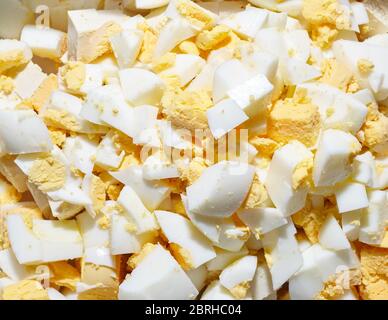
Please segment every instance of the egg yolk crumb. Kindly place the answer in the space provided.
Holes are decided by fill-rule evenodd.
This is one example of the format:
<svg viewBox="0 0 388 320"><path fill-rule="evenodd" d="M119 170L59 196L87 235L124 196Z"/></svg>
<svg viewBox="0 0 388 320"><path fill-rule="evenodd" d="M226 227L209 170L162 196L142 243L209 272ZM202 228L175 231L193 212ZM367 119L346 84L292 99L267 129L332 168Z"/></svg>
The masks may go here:
<svg viewBox="0 0 388 320"><path fill-rule="evenodd" d="M76 288L76 284L81 280L79 271L69 263L65 261L59 261L57 262L49 263L49 267L52 274L50 278L50 282L58 286L67 288L74 291Z"/></svg>
<svg viewBox="0 0 388 320"><path fill-rule="evenodd" d="M361 74L367 74L371 72L374 68L374 64L370 61L367 59L361 59L357 61L357 65L358 69L359 70Z"/></svg>
<svg viewBox="0 0 388 320"><path fill-rule="evenodd" d="M60 72L64 82L67 88L72 91L76 91L76 92L80 90L85 81L86 75L86 71L85 64L81 62L79 62L71 61L61 68Z"/></svg>
<svg viewBox="0 0 388 320"><path fill-rule="evenodd" d="M59 189L65 185L66 179L66 169L65 165L55 158L51 156L48 156L34 161L33 164L28 173L28 177L29 181L37 186L41 191L46 192L55 190Z"/></svg>
<svg viewBox="0 0 388 320"><path fill-rule="evenodd" d="M47 292L39 282L35 280L24 280L14 284L7 286L3 289L3 299L6 300L50 300Z"/></svg>
<svg viewBox="0 0 388 320"><path fill-rule="evenodd" d="M268 194L265 188L263 183L261 183L257 174L255 174L249 191L244 204L243 205L244 208L257 208L261 206L268 198Z"/></svg>
<svg viewBox="0 0 388 320"><path fill-rule="evenodd" d="M181 266L184 270L191 270L193 267L193 262L191 254L188 250L175 243L170 243L169 246L171 253L176 260Z"/></svg>
<svg viewBox="0 0 388 320"><path fill-rule="evenodd" d="M215 48L222 43L227 39L230 37L230 29L225 26L220 25L215 27L211 30L204 30L196 36L196 46L202 50L210 50Z"/></svg>
<svg viewBox="0 0 388 320"><path fill-rule="evenodd" d="M13 79L4 75L0 75L0 91L8 95L14 90L14 86Z"/></svg>
<svg viewBox="0 0 388 320"><path fill-rule="evenodd" d="M156 245L152 243L146 243L139 252L134 254L128 259L127 264L131 269L135 269L142 260L154 249L155 249Z"/></svg>

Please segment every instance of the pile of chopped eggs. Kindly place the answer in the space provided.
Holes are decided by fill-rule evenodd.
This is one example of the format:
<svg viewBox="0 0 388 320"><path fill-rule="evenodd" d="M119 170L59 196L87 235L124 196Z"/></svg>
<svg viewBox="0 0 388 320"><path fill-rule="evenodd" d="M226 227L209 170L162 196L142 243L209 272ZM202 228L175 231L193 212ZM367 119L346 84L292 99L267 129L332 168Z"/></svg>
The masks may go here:
<svg viewBox="0 0 388 320"><path fill-rule="evenodd" d="M253 300L300 299L349 300L388 299L388 20L375 1L306 0L192 1L188 0L84 1L42 1L51 24L36 24L35 1L1 0L0 5L0 300L123 300L144 299Z"/></svg>

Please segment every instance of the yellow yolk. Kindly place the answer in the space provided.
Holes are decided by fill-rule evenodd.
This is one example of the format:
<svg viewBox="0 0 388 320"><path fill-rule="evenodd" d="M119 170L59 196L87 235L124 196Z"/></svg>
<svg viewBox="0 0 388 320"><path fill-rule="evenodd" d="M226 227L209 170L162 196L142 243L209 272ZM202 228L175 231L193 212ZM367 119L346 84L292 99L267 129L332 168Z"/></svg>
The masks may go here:
<svg viewBox="0 0 388 320"><path fill-rule="evenodd" d="M29 62L29 61L25 56L24 52L21 48L20 50L15 49L8 52L6 52L0 53L0 74L9 69L20 66Z"/></svg>
<svg viewBox="0 0 388 320"><path fill-rule="evenodd" d="M140 252L134 254L129 258L127 262L128 266L132 269L135 269L140 262L154 249L156 245L151 243L146 243L142 248Z"/></svg>
<svg viewBox="0 0 388 320"><path fill-rule="evenodd" d="M299 187L304 185L308 185L310 183L313 165L313 160L311 157L310 159L300 162L294 169L292 176L292 185L293 189L297 189Z"/></svg>
<svg viewBox="0 0 388 320"><path fill-rule="evenodd" d="M17 283L8 286L3 289L3 299L6 300L50 300L47 292L39 282L35 280L24 280Z"/></svg>
<svg viewBox="0 0 388 320"><path fill-rule="evenodd" d="M259 156L271 157L276 150L277 149L281 146L280 144L273 140L268 138L258 137L260 136L253 136L255 137L251 138L249 142L259 151Z"/></svg>
<svg viewBox="0 0 388 320"><path fill-rule="evenodd" d="M256 175L255 175L250 189L246 198L245 202L243 206L245 208L257 208L268 199L268 194L264 186L260 181L258 176Z"/></svg>
<svg viewBox="0 0 388 320"><path fill-rule="evenodd" d="M241 299L245 298L247 294L250 287L250 284L247 282L243 282L230 289L231 294L237 299Z"/></svg>
<svg viewBox="0 0 388 320"><path fill-rule="evenodd" d="M227 39L230 37L230 29L225 26L220 25L215 27L211 30L204 30L200 33L198 35L196 38L196 46L202 50L210 50L216 48Z"/></svg>
<svg viewBox="0 0 388 320"><path fill-rule="evenodd" d="M188 185L190 185L194 183L200 176L206 167L207 167L204 159L199 157L195 157L189 164L187 167L179 167L178 170L179 168L181 174L180 179L184 181L187 181Z"/></svg>
<svg viewBox="0 0 388 320"><path fill-rule="evenodd" d="M309 99L298 95L298 91L293 98L287 98L283 100L278 100L273 107L268 117L267 125L268 137L280 143L287 143L292 140L297 140L303 143L307 146L313 146L317 139L320 130L321 122L318 107L312 104Z"/></svg>
<svg viewBox="0 0 388 320"><path fill-rule="evenodd" d="M359 70L361 74L367 74L371 72L374 68L374 64L370 61L366 59L361 59L357 61L357 65L358 69Z"/></svg>
<svg viewBox="0 0 388 320"><path fill-rule="evenodd" d="M62 286L74 291L76 288L76 284L81 280L79 271L74 267L70 264L65 261L60 261L54 262L48 265L52 274L51 279L50 277L50 282L58 286L62 287Z"/></svg>
<svg viewBox="0 0 388 320"><path fill-rule="evenodd" d="M193 2L186 0L177 0L176 3L176 8L180 15L189 20L190 22L191 23L199 28L204 29L208 28L214 23L214 19L200 8L199 6L194 4Z"/></svg>
<svg viewBox="0 0 388 320"><path fill-rule="evenodd" d="M90 198L91 196L93 206L93 210L98 213L101 210L105 203L106 197L106 186L104 182L98 177L93 175L91 181Z"/></svg>
<svg viewBox="0 0 388 320"><path fill-rule="evenodd" d="M76 91L76 92L80 90L85 81L86 73L85 64L81 62L70 62L63 66L60 70L60 72L64 82L67 88L72 91Z"/></svg>
<svg viewBox="0 0 388 320"><path fill-rule="evenodd" d="M193 263L191 253L186 249L175 243L170 243L169 246L171 253L176 260L181 266L184 270L191 270L193 267Z"/></svg>
<svg viewBox="0 0 388 320"><path fill-rule="evenodd" d="M373 300L388 300L388 249L384 248L371 247L367 245L363 245L360 252L360 257L362 277L361 281L360 290L361 297L364 299Z"/></svg>
<svg viewBox="0 0 388 320"><path fill-rule="evenodd" d="M335 59L327 59L323 61L321 69L322 73L322 77L318 80L324 83L338 88L344 91L348 90L349 86L352 82L354 77L352 73L344 64L340 63Z"/></svg>
<svg viewBox="0 0 388 320"><path fill-rule="evenodd" d="M154 72L159 73L175 65L176 55L175 53L167 53L152 63L152 67L151 67Z"/></svg>
<svg viewBox="0 0 388 320"><path fill-rule="evenodd" d="M194 42L188 40L184 40L186 41L181 42L178 47L180 51L181 52L185 54L201 55L200 54L200 52L197 46Z"/></svg>
<svg viewBox="0 0 388 320"><path fill-rule="evenodd" d="M28 177L29 181L37 186L41 191L46 192L55 190L59 189L65 185L66 179L66 169L65 165L58 160L51 156L48 156L34 161L32 166L28 173Z"/></svg>
<svg viewBox="0 0 388 320"><path fill-rule="evenodd" d="M14 90L14 86L13 79L9 77L2 75L0 75L0 92L2 92L8 95Z"/></svg>

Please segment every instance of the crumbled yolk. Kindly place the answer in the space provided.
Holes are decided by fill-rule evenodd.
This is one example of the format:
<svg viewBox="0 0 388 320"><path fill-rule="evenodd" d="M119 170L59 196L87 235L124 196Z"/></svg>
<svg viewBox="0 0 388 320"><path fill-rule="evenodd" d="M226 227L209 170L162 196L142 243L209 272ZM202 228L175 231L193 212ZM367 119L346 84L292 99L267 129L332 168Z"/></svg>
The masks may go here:
<svg viewBox="0 0 388 320"><path fill-rule="evenodd" d="M388 249L373 247L366 245L362 245L360 253L361 271L362 275L360 288L360 294L363 299L374 300L388 300Z"/></svg>
<svg viewBox="0 0 388 320"><path fill-rule="evenodd" d="M106 186L104 182L98 177L93 175L91 179L90 198L91 196L93 206L93 210L97 213L101 210L105 203L106 197Z"/></svg>
<svg viewBox="0 0 388 320"><path fill-rule="evenodd" d="M14 86L13 79L9 77L2 75L0 75L0 91L5 93L6 95L10 94L14 90Z"/></svg>
<svg viewBox="0 0 388 320"><path fill-rule="evenodd" d="M182 53L187 54L200 55L200 52L196 44L196 43L193 42L188 40L185 40L178 45L178 48Z"/></svg>
<svg viewBox="0 0 388 320"><path fill-rule="evenodd" d="M367 74L371 72L374 68L374 64L370 61L366 59L359 59L357 62L357 67L361 74Z"/></svg>
<svg viewBox="0 0 388 320"><path fill-rule="evenodd" d="M310 183L313 165L313 158L310 158L300 162L294 169L292 176L292 185L293 189L297 189L301 186L307 185Z"/></svg>
<svg viewBox="0 0 388 320"><path fill-rule="evenodd" d="M196 46L202 50L210 50L215 48L225 41L227 39L230 37L230 29L225 26L220 25L215 27L211 30L204 30L200 33L198 35L196 38Z"/></svg>
<svg viewBox="0 0 388 320"><path fill-rule="evenodd" d="M154 52L157 41L157 36L154 30L153 30L146 24L140 24L138 28L144 31L144 35L142 44L138 58L140 62L145 63L151 63L153 59Z"/></svg>
<svg viewBox="0 0 388 320"><path fill-rule="evenodd" d="M64 130L53 128L49 128L49 132L50 138L53 143L59 147L61 147L64 143L66 139L66 133Z"/></svg>
<svg viewBox="0 0 388 320"><path fill-rule="evenodd" d="M65 287L71 290L76 290L76 285L80 280L80 274L78 270L70 264L65 261L59 261L57 262L49 263L49 267L52 274L50 278L50 282L56 285L61 287Z"/></svg>
<svg viewBox="0 0 388 320"><path fill-rule="evenodd" d="M45 123L49 126L50 126L76 132L80 129L80 125L76 118L71 114L65 110L60 110L56 109L48 108L44 113L43 115Z"/></svg>
<svg viewBox="0 0 388 320"><path fill-rule="evenodd" d="M273 107L268 117L267 125L268 137L280 143L287 143L292 140L298 140L308 146L313 146L317 139L321 125L321 119L318 107L312 104L310 100L306 98L303 94L297 91L293 98L287 98L283 100L278 100Z"/></svg>
<svg viewBox="0 0 388 320"><path fill-rule="evenodd" d="M22 49L17 50L16 48L16 50L12 50L7 52L4 52L0 54L0 73L2 73L5 71L15 67L20 66L27 63L29 61L26 58Z"/></svg>
<svg viewBox="0 0 388 320"><path fill-rule="evenodd" d="M48 156L34 161L32 166L28 173L28 177L29 181L37 186L41 191L46 192L55 190L59 189L65 185L66 179L66 169L65 165L55 158L51 156Z"/></svg>
<svg viewBox="0 0 388 320"><path fill-rule="evenodd" d="M144 258L156 247L156 245L151 243L146 243L142 248L140 252L134 254L129 258L127 262L128 266L132 269L135 269Z"/></svg>
<svg viewBox="0 0 388 320"><path fill-rule="evenodd" d="M168 120L172 122L172 124L179 128L185 128L190 130L201 129L205 129L208 127L206 111L213 105L212 101L207 91L202 90L194 91L183 91L178 88L174 90L168 90L162 98L162 111Z"/></svg>
<svg viewBox="0 0 388 320"><path fill-rule="evenodd" d="M180 179L184 181L187 181L188 185L192 184L199 178L202 173L206 168L207 167L204 159L200 157L196 157L191 161L190 161L189 165L184 167L178 167L178 170L179 168L181 174Z"/></svg>
<svg viewBox="0 0 388 320"><path fill-rule="evenodd" d="M61 68L60 72L64 82L67 88L72 91L78 92L81 88L85 81L86 73L85 63L79 62L71 61Z"/></svg>
<svg viewBox="0 0 388 320"><path fill-rule="evenodd" d="M190 1L186 0L177 0L176 3L176 9L179 13L181 15L185 18L187 19L193 24L202 29L204 29L208 28L214 23L214 19L209 15L201 9L201 7Z"/></svg>
<svg viewBox="0 0 388 320"><path fill-rule="evenodd" d="M261 206L268 198L268 194L263 184L263 183L260 182L259 178L256 173L253 179L252 184L247 196L244 204L243 205L244 208L257 208Z"/></svg>
<svg viewBox="0 0 388 320"><path fill-rule="evenodd" d="M249 142L259 151L260 156L269 157L271 157L273 154L281 145L275 141L271 139L257 136L252 137Z"/></svg>
<svg viewBox="0 0 388 320"><path fill-rule="evenodd" d="M247 294L250 287L250 286L249 282L243 282L230 289L231 294L237 299L241 299L245 298Z"/></svg>
<svg viewBox="0 0 388 320"><path fill-rule="evenodd" d="M344 91L346 91L353 80L353 75L351 71L345 65L340 63L336 59L325 59L322 63L321 69L322 73L322 77L318 80L326 84L328 84L338 88Z"/></svg>
<svg viewBox="0 0 388 320"><path fill-rule="evenodd" d="M111 220L107 215L103 215L102 217L97 220L97 223L100 228L104 230L109 230L111 226Z"/></svg>
<svg viewBox="0 0 388 320"><path fill-rule="evenodd" d="M6 300L50 300L47 292L38 281L34 280L24 280L17 283L8 286L3 289L3 299Z"/></svg>
<svg viewBox="0 0 388 320"><path fill-rule="evenodd" d="M164 55L152 63L152 67L151 67L154 72L159 73L173 66L174 66L176 58L176 54L171 52Z"/></svg>
<svg viewBox="0 0 388 320"><path fill-rule="evenodd" d="M169 246L171 253L184 270L191 270L193 267L193 263L191 253L186 249L175 243L170 243Z"/></svg>

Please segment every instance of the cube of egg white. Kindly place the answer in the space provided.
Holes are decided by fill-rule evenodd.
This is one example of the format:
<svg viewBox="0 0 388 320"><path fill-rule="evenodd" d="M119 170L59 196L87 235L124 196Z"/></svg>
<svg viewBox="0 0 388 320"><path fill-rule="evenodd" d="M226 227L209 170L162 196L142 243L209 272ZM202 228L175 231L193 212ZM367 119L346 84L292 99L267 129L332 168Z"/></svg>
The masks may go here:
<svg viewBox="0 0 388 320"><path fill-rule="evenodd" d="M148 243L153 241L155 236L152 232L140 234L135 234L135 232L132 232L130 228L131 226L127 218L123 215L115 211L111 216L110 239L110 250L112 255L127 254L136 253L140 251L144 244Z"/></svg>
<svg viewBox="0 0 388 320"><path fill-rule="evenodd" d="M110 50L109 39L110 36L121 31L121 25L127 21L130 18L118 10L104 10L98 11L94 9L86 9L84 10L72 10L68 11L68 51L70 59L87 63L91 62L108 51Z"/></svg>
<svg viewBox="0 0 388 320"><path fill-rule="evenodd" d="M144 33L139 30L134 30L128 29L123 31L110 37L110 42L111 46L120 68L127 68L131 67L134 63L140 51L143 39Z"/></svg>
<svg viewBox="0 0 388 320"><path fill-rule="evenodd" d="M104 136L104 137L101 141L97 149L95 163L102 168L108 170L117 169L120 165L124 157L125 153L122 149L121 152L116 146L113 139L114 134L113 130Z"/></svg>
<svg viewBox="0 0 388 320"><path fill-rule="evenodd" d="M214 138L218 139L244 122L249 119L248 117L238 104L237 104L231 99L224 99L219 102L214 106L210 108L206 111L209 127L214 137Z"/></svg>
<svg viewBox="0 0 388 320"><path fill-rule="evenodd" d="M262 300L266 298L271 296L274 293L270 271L266 263L258 263L255 273L255 274L252 280L251 287L253 298L255 300Z"/></svg>
<svg viewBox="0 0 388 320"><path fill-rule="evenodd" d="M296 212L304 207L308 189L305 185L301 185L296 188L293 185L293 176L295 171L299 166L312 161L313 155L303 144L297 141L293 141L275 151L274 155L270 164L265 183L266 188L271 199L277 208L286 216L288 216Z"/></svg>
<svg viewBox="0 0 388 320"><path fill-rule="evenodd" d="M287 221L279 210L275 208L254 208L252 209L244 209L238 212L238 216L257 238L260 239L261 235L271 231L288 223Z"/></svg>
<svg viewBox="0 0 388 320"><path fill-rule="evenodd" d="M155 154L157 155L152 155L145 160L143 164L143 175L146 180L156 180L172 178L176 178L180 176L180 174L176 165L169 163L163 159L162 159L160 154Z"/></svg>
<svg viewBox="0 0 388 320"><path fill-rule="evenodd" d="M6 39L19 39L21 31L26 24L33 22L34 18L34 14L30 8L20 1L8 0L4 0L0 2L0 37Z"/></svg>
<svg viewBox="0 0 388 320"><path fill-rule="evenodd" d="M94 218L90 216L87 212L84 212L76 216L76 220L80 230L85 248L102 247L106 246L109 242L109 229L104 229L99 226L96 222L101 217Z"/></svg>
<svg viewBox="0 0 388 320"><path fill-rule="evenodd" d="M352 211L368 207L368 199L366 189L364 185L360 183L354 183L350 182L340 186L336 188L335 193L337 205L339 212L340 213Z"/></svg>
<svg viewBox="0 0 388 320"><path fill-rule="evenodd" d="M216 256L211 244L194 226L191 221L181 216L181 215L166 211L157 210L155 214L162 231L170 243L178 244L189 256L189 261L185 261L190 269L198 267L212 259Z"/></svg>
<svg viewBox="0 0 388 320"><path fill-rule="evenodd" d="M111 171L110 174L116 179L122 183L131 187L136 193L140 198L143 203L148 210L153 211L169 196L170 192L170 188L159 183L154 181L146 180L143 176L143 171L142 166L132 165L125 169L118 171Z"/></svg>
<svg viewBox="0 0 388 320"><path fill-rule="evenodd" d="M29 62L24 68L19 71L14 78L14 82L15 92L23 99L30 98L39 87L44 80L45 80L47 76L38 65L33 63L34 62Z"/></svg>
<svg viewBox="0 0 388 320"><path fill-rule="evenodd" d="M378 46L362 42L343 40L338 40L333 43L333 51L335 56L339 62L344 64L351 69L356 76L362 88L370 88L374 92L376 100L381 101L388 97L388 72L385 67L385 58L388 54L388 47ZM372 71L366 74L359 71L358 64L360 59L365 59L371 62L374 66Z"/></svg>
<svg viewBox="0 0 388 320"><path fill-rule="evenodd" d="M233 252L238 252L243 246L244 240L237 237L230 237L226 234L228 230L235 230L236 228L232 218L228 218L199 215L194 213L189 210L188 200L186 196L181 195L185 208L185 210L192 223L210 240L211 240L213 244L219 248Z"/></svg>
<svg viewBox="0 0 388 320"><path fill-rule="evenodd" d="M299 60L303 62L307 62L307 61L310 56L312 42L306 30L292 30L284 33L284 37L287 50L290 56Z"/></svg>
<svg viewBox="0 0 388 320"><path fill-rule="evenodd" d="M16 281L20 281L26 278L29 274L25 266L20 264L17 260L14 253L11 248L9 248L0 251L0 269L11 279Z"/></svg>
<svg viewBox="0 0 388 320"><path fill-rule="evenodd" d="M182 18L177 18L170 20L164 25L159 34L155 47L153 54L153 58L157 59L159 58L176 47L179 43L196 35L198 32L189 22Z"/></svg>
<svg viewBox="0 0 388 320"><path fill-rule="evenodd" d="M264 75L270 82L273 82L278 68L278 58L267 52L258 50L258 47L251 45L253 46L242 47L241 52L241 61L251 72L252 76L260 74Z"/></svg>
<svg viewBox="0 0 388 320"><path fill-rule="evenodd" d="M221 64L216 68L214 72L213 83L213 93L212 97L214 103L217 103L227 95L228 90L232 89L248 80L251 76L249 71L239 60L235 59L231 59Z"/></svg>
<svg viewBox="0 0 388 320"><path fill-rule="evenodd" d="M352 135L341 130L329 129L323 132L318 143L318 148L315 156L313 170L313 178L315 186L328 186L333 185L345 179L350 174L350 166L349 159L351 155L361 149L360 145L357 139Z"/></svg>
<svg viewBox="0 0 388 320"><path fill-rule="evenodd" d="M136 227L136 233L141 234L150 231L157 230L158 226L155 217L143 204L141 200L134 190L128 185L123 188L117 201L123 208L125 212L128 216L128 219L134 223Z"/></svg>
<svg viewBox="0 0 388 320"><path fill-rule="evenodd" d="M286 281L300 269L303 263L303 259L298 246L295 236L296 230L291 220L288 224L283 226L263 235L262 241L265 253L265 257L271 273L273 286L274 291L279 289Z"/></svg>
<svg viewBox="0 0 388 320"><path fill-rule="evenodd" d="M11 157L2 157L4 158L0 158L0 174L1 174L15 187L18 192L22 193L28 190L27 185L27 179L23 172L20 169L15 163L13 158Z"/></svg>
<svg viewBox="0 0 388 320"><path fill-rule="evenodd" d="M227 26L237 33L245 38L254 39L259 29L263 27L266 21L268 15L267 10L252 7L233 14L221 20L220 23Z"/></svg>
<svg viewBox="0 0 388 320"><path fill-rule="evenodd" d="M369 22L368 12L367 11L363 3L355 2L351 2L353 3L350 3L352 15L354 18L357 24L360 25L368 24Z"/></svg>
<svg viewBox="0 0 388 320"><path fill-rule="evenodd" d="M220 271L224 269L229 265L243 257L248 255L249 252L245 246L243 246L240 251L233 252L218 248L215 248L215 253L216 251L217 256L206 264L207 269L210 271Z"/></svg>
<svg viewBox="0 0 388 320"><path fill-rule="evenodd" d="M306 63L303 61L296 58L290 58L283 60L280 66L281 73L286 85L296 85L313 80L321 76L321 73L319 69Z"/></svg>
<svg viewBox="0 0 388 320"><path fill-rule="evenodd" d="M345 212L341 214L341 222L342 228L347 237L349 241L356 241L359 237L360 227L360 223L361 217L363 210L354 210L356 211L351 211Z"/></svg>
<svg viewBox="0 0 388 320"><path fill-rule="evenodd" d="M227 95L243 109L245 113L251 116L255 115L261 112L266 108L270 98L270 94L272 93L274 87L263 74L258 74L258 75L234 87L227 91Z"/></svg>
<svg viewBox="0 0 388 320"><path fill-rule="evenodd" d="M321 227L318 237L319 239L319 243L325 248L331 250L337 251L351 248L350 247L350 244L344 232L341 227L337 221L332 215L328 215Z"/></svg>
<svg viewBox="0 0 388 320"><path fill-rule="evenodd" d="M160 73L161 76L177 76L182 87L189 83L193 79L198 75L206 64L205 60L198 56L193 54L177 54L176 56L174 65L172 67L168 68Z"/></svg>
<svg viewBox="0 0 388 320"><path fill-rule="evenodd" d="M28 110L0 110L0 154L4 153L13 154L20 154L40 152L48 152L52 149L52 144L47 127L34 111Z"/></svg>
<svg viewBox="0 0 388 320"><path fill-rule="evenodd" d="M135 5L136 9L143 9L145 10L149 9L153 9L163 7L169 3L169 0L135 0Z"/></svg>
<svg viewBox="0 0 388 320"><path fill-rule="evenodd" d="M257 256L248 255L241 258L231 264L224 269L221 273L219 278L222 285L233 293L234 288L239 285L247 282L251 282L254 276L256 270L257 264Z"/></svg>
<svg viewBox="0 0 388 320"><path fill-rule="evenodd" d="M94 141L90 140L87 136L78 135L80 136L66 138L63 148L63 152L69 161L71 165L78 169L85 174L89 174L93 171L94 165L94 161L97 151L98 144Z"/></svg>
<svg viewBox="0 0 388 320"><path fill-rule="evenodd" d="M35 219L33 222L33 232L40 241L42 246L42 262L48 262L73 259L82 257L83 253L83 245L82 238L79 232L77 224L75 220L58 221L50 220L43 220Z"/></svg>
<svg viewBox="0 0 388 320"><path fill-rule="evenodd" d="M34 234L26 225L21 214L13 214L11 215L7 215L6 219L8 235L12 250L20 264L28 264L41 262L43 258L43 249L42 244L38 238Z"/></svg>
<svg viewBox="0 0 388 320"><path fill-rule="evenodd" d="M133 108L133 120L132 129L133 143L138 144L159 147L160 145L159 135L156 128L157 124L157 118L159 111L157 107L149 105L141 105Z"/></svg>
<svg viewBox="0 0 388 320"><path fill-rule="evenodd" d="M34 55L40 57L47 58L58 61L63 55L66 51L67 47L67 38L66 33L50 28L40 26L32 25L26 25L22 30L20 40L25 42L31 48Z"/></svg>
<svg viewBox="0 0 388 320"><path fill-rule="evenodd" d="M119 75L122 89L126 99L130 103L134 105L150 104L154 105L159 103L163 93L164 87L164 83L157 75L150 71L142 69L134 68L130 68L119 71Z"/></svg>
<svg viewBox="0 0 388 320"><path fill-rule="evenodd" d="M366 185L371 188L376 189L385 189L388 185L388 174L387 157L377 158L375 159L371 153L368 151L355 157L353 163L353 179Z"/></svg>
<svg viewBox="0 0 388 320"><path fill-rule="evenodd" d="M207 282L208 271L205 265L203 265L199 267L198 268L186 271L186 273L190 279L197 289L199 291L200 291L206 286Z"/></svg>
<svg viewBox="0 0 388 320"><path fill-rule="evenodd" d="M289 279L289 284L290 300L311 300L315 298L318 293L322 290L324 286L324 282L321 276L319 267L316 260L316 250L318 245L313 245L307 249L302 253L303 259L303 264L299 271Z"/></svg>
<svg viewBox="0 0 388 320"><path fill-rule="evenodd" d="M271 27L273 28L264 28L258 31L255 37L255 41L254 42L260 49L265 51L279 58L284 59L288 57L288 53L285 41L283 32L277 28Z"/></svg>
<svg viewBox="0 0 388 320"><path fill-rule="evenodd" d="M189 210L193 213L207 216L224 217L228 217L240 207L248 192L253 179L254 171L252 166L242 163L226 161L222 161L214 165L205 169L200 177L192 185L187 188L188 206Z"/></svg>
<svg viewBox="0 0 388 320"><path fill-rule="evenodd" d="M4 39L0 39L0 56L2 57L2 61L0 63L0 73L1 73L14 67L17 67L27 63L31 60L33 55L31 50L26 43L16 40Z"/></svg>
<svg viewBox="0 0 388 320"><path fill-rule="evenodd" d="M231 292L224 287L220 282L219 280L215 280L210 283L202 294L201 299L202 300L237 300L231 293Z"/></svg>
<svg viewBox="0 0 388 320"><path fill-rule="evenodd" d="M99 266L103 266L114 269L116 265L116 261L115 257L111 255L110 248L106 246L102 246L100 247L91 247L85 248L83 260L85 264L93 264ZM112 270L112 276L116 276L115 271Z"/></svg>
<svg viewBox="0 0 388 320"><path fill-rule="evenodd" d="M144 258L132 272L130 277L123 281L119 288L119 300L150 299L179 300L193 300L199 293L189 278L168 251L158 244L154 249Z"/></svg>
<svg viewBox="0 0 388 320"><path fill-rule="evenodd" d="M49 297L49 300L67 300L67 298L59 291L53 288L47 288L46 290Z"/></svg>
<svg viewBox="0 0 388 320"><path fill-rule="evenodd" d="M387 223L388 215L387 207L388 203L388 191L373 190L368 193L369 204L369 208L363 210L361 216L361 223L360 228L359 241L365 243L373 245L379 245L383 239L385 231L385 227Z"/></svg>

